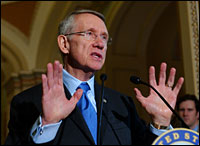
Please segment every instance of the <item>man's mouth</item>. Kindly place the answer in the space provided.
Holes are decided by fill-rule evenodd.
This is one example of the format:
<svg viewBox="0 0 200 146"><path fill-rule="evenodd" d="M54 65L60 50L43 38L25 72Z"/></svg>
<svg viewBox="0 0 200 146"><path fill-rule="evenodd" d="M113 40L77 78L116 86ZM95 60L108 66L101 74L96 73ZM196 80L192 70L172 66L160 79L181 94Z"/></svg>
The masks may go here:
<svg viewBox="0 0 200 146"><path fill-rule="evenodd" d="M103 57L100 53L94 52L90 54L92 55L91 56L97 60L102 60L103 58Z"/></svg>

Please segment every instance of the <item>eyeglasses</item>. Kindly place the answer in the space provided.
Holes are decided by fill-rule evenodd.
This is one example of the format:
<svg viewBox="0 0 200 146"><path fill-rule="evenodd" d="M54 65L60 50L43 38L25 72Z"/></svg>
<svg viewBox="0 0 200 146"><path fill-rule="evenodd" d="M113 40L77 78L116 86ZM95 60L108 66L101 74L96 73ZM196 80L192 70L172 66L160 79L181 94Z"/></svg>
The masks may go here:
<svg viewBox="0 0 200 146"><path fill-rule="evenodd" d="M88 40L90 40L95 41L97 38L99 36L92 31L83 31L81 32L76 32L65 34L65 36L77 34L79 34L83 36ZM106 35L102 35L104 34L100 35L101 40L106 44L110 45L112 41L112 38L110 38Z"/></svg>

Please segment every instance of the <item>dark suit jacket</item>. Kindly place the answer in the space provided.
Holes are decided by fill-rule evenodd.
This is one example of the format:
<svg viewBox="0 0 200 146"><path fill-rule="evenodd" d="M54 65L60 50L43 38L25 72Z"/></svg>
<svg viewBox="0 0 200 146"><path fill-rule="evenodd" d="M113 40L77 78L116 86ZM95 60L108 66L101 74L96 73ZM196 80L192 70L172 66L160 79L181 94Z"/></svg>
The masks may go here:
<svg viewBox="0 0 200 146"><path fill-rule="evenodd" d="M145 125L143 121L139 119L133 102L131 98L123 95L109 88L105 88L104 94L104 98L108 102L104 102L103 106L103 110L101 132L101 144L110 145L121 145L142 144L144 145L152 143L156 136L149 131L149 126ZM30 135L30 131L34 123L41 113L42 109L41 106L42 88L41 84L28 89L19 94L14 97L11 103L10 119L9 124L9 133L5 144L34 144ZM56 135L55 139L46 144L63 145L93 145L94 142L87 126L77 106L70 115L62 121L61 125ZM101 90L101 86L95 82L95 95L97 106L98 104ZM69 91L65 88L66 97L69 99L71 98Z"/></svg>

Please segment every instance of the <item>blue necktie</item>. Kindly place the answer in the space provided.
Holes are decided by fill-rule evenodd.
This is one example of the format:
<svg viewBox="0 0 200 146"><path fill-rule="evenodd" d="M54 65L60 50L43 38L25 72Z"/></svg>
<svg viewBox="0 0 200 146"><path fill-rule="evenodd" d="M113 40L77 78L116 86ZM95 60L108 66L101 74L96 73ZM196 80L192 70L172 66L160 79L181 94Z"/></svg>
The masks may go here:
<svg viewBox="0 0 200 146"><path fill-rule="evenodd" d="M90 88L86 82L84 82L80 84L78 88L84 89L83 90L83 94L81 98L77 104L77 105L79 108L85 120L92 135L96 145L97 143L97 113L96 113L94 108L88 98L86 92L87 94L87 92Z"/></svg>

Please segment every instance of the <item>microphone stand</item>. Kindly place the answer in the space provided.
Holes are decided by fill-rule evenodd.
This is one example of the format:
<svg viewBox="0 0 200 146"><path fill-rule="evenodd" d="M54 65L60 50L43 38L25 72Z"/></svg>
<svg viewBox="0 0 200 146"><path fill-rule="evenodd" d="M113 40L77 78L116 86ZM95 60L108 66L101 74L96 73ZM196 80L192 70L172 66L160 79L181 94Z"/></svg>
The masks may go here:
<svg viewBox="0 0 200 146"><path fill-rule="evenodd" d="M140 79L139 77L131 76L130 79L131 82L137 84L143 84L153 89L159 96L162 100L168 107L173 113L182 123L184 128L186 128L191 129L189 127L182 119L175 111L165 99L154 87L149 84L146 83L141 80Z"/></svg>
<svg viewBox="0 0 200 146"><path fill-rule="evenodd" d="M106 74L101 74L100 78L102 82L101 89L101 93L99 103L99 107L98 118L97 133L97 145L100 145L100 140L101 128L101 124L102 114L103 104L104 90L104 82L107 78Z"/></svg>

